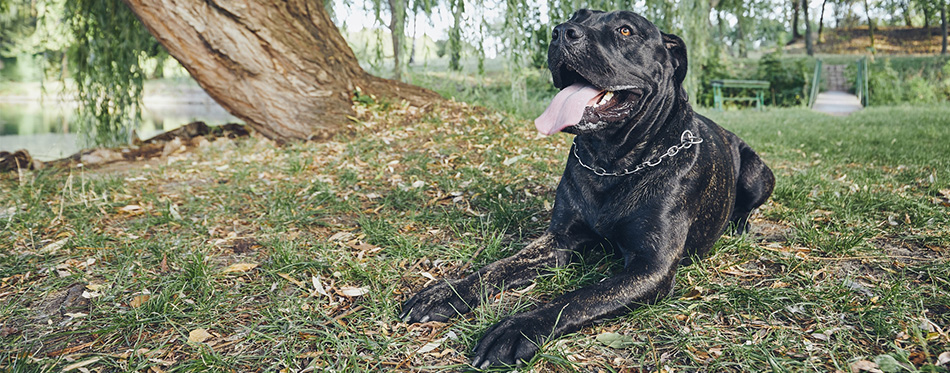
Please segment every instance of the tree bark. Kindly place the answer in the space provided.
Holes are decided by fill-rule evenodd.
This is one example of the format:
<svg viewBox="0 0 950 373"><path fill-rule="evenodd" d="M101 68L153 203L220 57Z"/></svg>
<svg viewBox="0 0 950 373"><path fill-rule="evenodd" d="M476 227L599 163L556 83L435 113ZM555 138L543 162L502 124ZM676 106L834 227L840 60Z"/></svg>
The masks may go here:
<svg viewBox="0 0 950 373"><path fill-rule="evenodd" d="M910 11L910 7L909 0L906 0L902 2L901 1L900 5L902 13L902 16L907 27L912 27L912 20Z"/></svg>
<svg viewBox="0 0 950 373"><path fill-rule="evenodd" d="M411 42L409 50L409 55L408 64L413 65L415 61L415 51L416 47L417 35L418 15L413 11L413 27L412 31Z"/></svg>
<svg viewBox="0 0 950 373"><path fill-rule="evenodd" d="M330 18L321 1L293 0L274 2L263 0L234 1L226 0L124 0L149 31L190 74L206 92L227 110L264 136L277 140L324 138L339 129L353 113L351 95L359 88L367 93L407 100L417 106L439 97L433 92L406 84L374 77L362 70L355 56Z"/></svg>
<svg viewBox="0 0 950 373"><path fill-rule="evenodd" d="M717 20L717 24L719 36L719 41L720 45L726 45L726 41L724 23L722 16L723 10L717 10L716 12ZM730 55L734 55L731 52Z"/></svg>
<svg viewBox="0 0 950 373"><path fill-rule="evenodd" d="M448 30L448 42L447 46L449 57L449 68L454 71L461 71L461 53L462 49L461 38L461 31L462 15L464 12L464 0L449 0L450 4L450 9L453 14L453 24L452 28Z"/></svg>
<svg viewBox="0 0 950 373"><path fill-rule="evenodd" d="M924 23L923 28L929 32L930 26L930 21L934 14L933 9L927 4L922 2L921 5L921 11L922 9Z"/></svg>
<svg viewBox="0 0 950 373"><path fill-rule="evenodd" d="M736 27L736 41L738 49L738 55L740 58L744 58L748 57L748 50L746 42L745 29L744 25L746 22L745 18L743 14L745 10L739 9L736 13L737 20Z"/></svg>
<svg viewBox="0 0 950 373"><path fill-rule="evenodd" d="M803 20L805 24L805 36L806 53L810 56L814 55L814 48L812 36L812 27L810 22L809 13L809 8L807 0L803 0L802 8Z"/></svg>
<svg viewBox="0 0 950 373"><path fill-rule="evenodd" d="M940 10L941 16L942 42L941 54L945 56L948 52L948 35L947 12L947 4L946 0L941 0L941 6Z"/></svg>
<svg viewBox="0 0 950 373"><path fill-rule="evenodd" d="M388 0L391 13L391 18L389 28L390 30L394 56L394 62L393 79L398 80L402 80L403 65L402 58L403 54L405 33L406 15L406 4L405 0Z"/></svg>
<svg viewBox="0 0 950 373"><path fill-rule="evenodd" d="M821 37L823 30L823 24L825 12L825 9L827 4L827 0L824 0L822 3L818 27L818 31L817 38L816 42L821 43Z"/></svg>
<svg viewBox="0 0 950 373"><path fill-rule="evenodd" d="M793 13L792 20L792 40L794 41L801 37L799 30L799 18L801 2L803 0L792 0L792 15Z"/></svg>
<svg viewBox="0 0 950 373"><path fill-rule="evenodd" d="M868 26L870 43L870 48L874 49L875 44L874 33L874 25L873 20L870 14L870 10L868 0L864 0L865 9L868 22Z"/></svg>

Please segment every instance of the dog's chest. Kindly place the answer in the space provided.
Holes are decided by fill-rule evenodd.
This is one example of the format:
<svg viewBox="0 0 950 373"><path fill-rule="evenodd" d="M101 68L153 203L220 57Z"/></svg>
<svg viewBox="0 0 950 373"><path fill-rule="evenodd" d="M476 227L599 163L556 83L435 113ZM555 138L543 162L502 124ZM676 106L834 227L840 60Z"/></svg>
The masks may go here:
<svg viewBox="0 0 950 373"><path fill-rule="evenodd" d="M647 209L665 193L650 187L657 184L654 177L635 175L624 177L612 177L579 175L570 181L572 187L566 188L572 192L565 194L570 201L575 214L579 216L585 223L596 231L603 232L610 231L620 222L627 220L630 216Z"/></svg>

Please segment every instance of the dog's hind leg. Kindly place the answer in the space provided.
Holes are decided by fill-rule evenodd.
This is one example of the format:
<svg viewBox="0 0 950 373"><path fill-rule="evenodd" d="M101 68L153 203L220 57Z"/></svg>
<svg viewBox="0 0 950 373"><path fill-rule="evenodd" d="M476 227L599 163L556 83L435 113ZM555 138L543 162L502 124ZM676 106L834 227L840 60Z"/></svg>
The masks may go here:
<svg viewBox="0 0 950 373"><path fill-rule="evenodd" d="M567 265L572 259L573 251L568 237L549 230L522 250L514 255L485 266L476 273L459 280L445 281L427 288L414 295L403 306L400 318L410 323L434 321L444 321L453 316L467 313L479 304L482 298L496 294L505 289L517 288L528 284L548 268Z"/></svg>
<svg viewBox="0 0 950 373"><path fill-rule="evenodd" d="M763 204L772 193L775 181L773 173L755 152L744 142L737 137L732 140L737 143L740 163L737 181L737 188L735 204L730 220L732 229L738 234L744 234L749 228L748 219L753 210Z"/></svg>

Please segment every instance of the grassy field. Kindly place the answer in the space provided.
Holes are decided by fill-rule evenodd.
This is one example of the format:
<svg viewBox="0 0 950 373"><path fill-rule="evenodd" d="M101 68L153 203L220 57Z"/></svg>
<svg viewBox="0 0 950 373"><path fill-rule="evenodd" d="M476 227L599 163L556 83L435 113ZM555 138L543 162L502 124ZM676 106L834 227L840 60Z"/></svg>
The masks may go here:
<svg viewBox="0 0 950 373"><path fill-rule="evenodd" d="M579 264L540 279L529 292L509 292L487 302L468 317L447 323L405 324L395 318L402 301L435 278L460 276L521 248L544 230L570 140L569 135L539 138L528 120L463 104L446 103L427 112L391 103L358 104L358 120L332 142L282 146L258 138L216 141L163 159L91 170L45 170L0 176L0 371L176 372L443 371L466 369L467 354L485 329L502 317L603 277L614 267L607 262ZM713 118L746 139L772 167L779 181L772 199L756 214L751 235L723 238L709 258L679 271L674 295L658 304L548 343L524 371L680 372L687 371L856 372L863 368L887 371L947 371L950 344L950 107L872 108L845 118L834 118L800 109L711 113Z"/></svg>

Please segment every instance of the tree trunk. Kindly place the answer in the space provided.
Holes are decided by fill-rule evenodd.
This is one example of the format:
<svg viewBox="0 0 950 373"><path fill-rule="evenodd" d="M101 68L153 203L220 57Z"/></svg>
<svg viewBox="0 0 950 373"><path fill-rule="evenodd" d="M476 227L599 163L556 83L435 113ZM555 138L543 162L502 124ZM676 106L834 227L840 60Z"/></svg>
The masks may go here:
<svg viewBox="0 0 950 373"><path fill-rule="evenodd" d="M801 36L799 29L799 17L801 2L803 0L792 0L792 41L798 40Z"/></svg>
<svg viewBox="0 0 950 373"><path fill-rule="evenodd" d="M902 16L907 27L912 27L912 20L911 16L909 0L906 0L902 2L901 1L900 5L902 13Z"/></svg>
<svg viewBox="0 0 950 373"><path fill-rule="evenodd" d="M807 0L803 0L802 10L803 18L805 25L805 36L806 53L810 56L814 55L814 48L812 36L812 27L810 22L809 13L809 8Z"/></svg>
<svg viewBox="0 0 950 373"><path fill-rule="evenodd" d="M418 16L414 11L413 16L413 27L409 52L409 57L408 64L413 65L415 61L415 53L417 37L417 32Z"/></svg>
<svg viewBox="0 0 950 373"><path fill-rule="evenodd" d="M450 9L453 13L453 24L452 28L448 30L448 42L449 68L454 71L461 71L462 68L460 59L462 47L461 40L461 29L462 15L464 12L464 0L450 0Z"/></svg>
<svg viewBox="0 0 950 373"><path fill-rule="evenodd" d="M869 35L870 43L870 48L874 48L875 44L874 33L874 24L870 14L869 5L867 0L864 0L865 9L868 22Z"/></svg>
<svg viewBox="0 0 950 373"><path fill-rule="evenodd" d="M941 54L946 55L948 52L948 35L947 12L947 4L946 0L941 0L941 6L940 10L941 16L942 42Z"/></svg>
<svg viewBox="0 0 950 373"><path fill-rule="evenodd" d="M821 37L823 29L823 24L825 12L825 9L827 4L827 0L824 0L822 3L819 22L818 27L819 27L816 42L821 43L822 38Z"/></svg>
<svg viewBox="0 0 950 373"><path fill-rule="evenodd" d="M149 31L190 74L206 92L227 110L264 136L277 140L324 138L339 129L353 113L351 95L359 87L367 93L407 100L417 106L439 97L435 93L418 87L374 77L364 72L353 53L326 12L322 1L292 0L274 2L263 0L236 2L225 0L124 0Z"/></svg>
<svg viewBox="0 0 950 373"><path fill-rule="evenodd" d="M722 16L723 10L716 10L717 21L717 25L719 34L719 41L720 45L726 45L724 22ZM734 55L731 52L730 55Z"/></svg>
<svg viewBox="0 0 950 373"><path fill-rule="evenodd" d="M922 9L924 23L923 28L929 32L930 28L930 21L934 14L933 9L929 6L925 4L924 3L921 7L921 11Z"/></svg>
<svg viewBox="0 0 950 373"><path fill-rule="evenodd" d="M398 80L402 80L403 64L402 60L404 45L406 17L406 4L405 0L387 0L390 7L391 18L389 26L393 48L394 58L393 79Z"/></svg>
<svg viewBox="0 0 950 373"><path fill-rule="evenodd" d="M748 57L748 50L746 42L745 29L744 25L745 21L745 17L743 16L742 12L744 11L740 10L736 12L737 19L736 28L736 41L738 49L738 55L740 58L744 58Z"/></svg>

